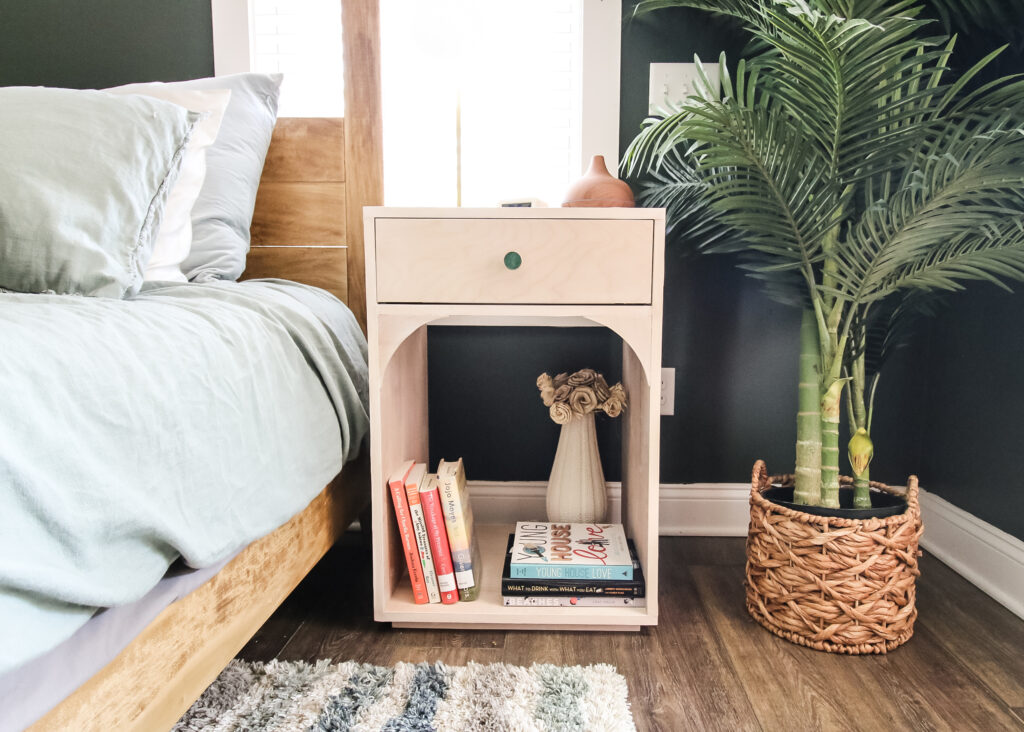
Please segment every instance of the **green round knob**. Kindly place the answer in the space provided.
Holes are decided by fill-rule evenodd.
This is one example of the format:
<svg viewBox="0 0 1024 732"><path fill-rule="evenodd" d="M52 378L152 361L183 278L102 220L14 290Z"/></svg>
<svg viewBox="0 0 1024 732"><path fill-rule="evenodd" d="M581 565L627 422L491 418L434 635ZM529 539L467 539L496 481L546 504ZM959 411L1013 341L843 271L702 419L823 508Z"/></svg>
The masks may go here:
<svg viewBox="0 0 1024 732"><path fill-rule="evenodd" d="M522 263L522 258L516 251L509 251L504 258L504 263L507 269L512 270L518 269Z"/></svg>

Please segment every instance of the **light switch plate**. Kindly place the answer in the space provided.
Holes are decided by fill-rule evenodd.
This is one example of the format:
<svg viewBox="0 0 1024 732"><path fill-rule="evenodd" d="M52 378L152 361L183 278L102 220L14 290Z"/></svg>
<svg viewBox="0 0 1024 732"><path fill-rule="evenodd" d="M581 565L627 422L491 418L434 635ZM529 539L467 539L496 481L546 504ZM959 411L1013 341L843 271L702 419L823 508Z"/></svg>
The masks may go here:
<svg viewBox="0 0 1024 732"><path fill-rule="evenodd" d="M649 114L662 114L679 108L689 95L699 93L701 86L696 63L651 63L650 68L649 99ZM703 64L705 73L713 88L720 89L720 72L719 63Z"/></svg>

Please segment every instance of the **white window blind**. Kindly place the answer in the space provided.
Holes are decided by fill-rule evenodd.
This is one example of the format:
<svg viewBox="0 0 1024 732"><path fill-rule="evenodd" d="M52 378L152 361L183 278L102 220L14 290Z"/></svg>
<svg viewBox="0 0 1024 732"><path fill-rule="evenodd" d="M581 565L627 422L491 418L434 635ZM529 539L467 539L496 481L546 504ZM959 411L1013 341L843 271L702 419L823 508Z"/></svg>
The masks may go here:
<svg viewBox="0 0 1024 732"><path fill-rule="evenodd" d="M409 0L381 0L385 202L389 205L442 206L493 206L504 200L533 197L558 206L569 183L580 175L583 0L435 0L426 4Z"/></svg>
<svg viewBox="0 0 1024 732"><path fill-rule="evenodd" d="M279 115L291 117L342 117L344 112L344 95L341 8L340 0L250 0L250 69L260 72L281 72L285 75L279 106Z"/></svg>

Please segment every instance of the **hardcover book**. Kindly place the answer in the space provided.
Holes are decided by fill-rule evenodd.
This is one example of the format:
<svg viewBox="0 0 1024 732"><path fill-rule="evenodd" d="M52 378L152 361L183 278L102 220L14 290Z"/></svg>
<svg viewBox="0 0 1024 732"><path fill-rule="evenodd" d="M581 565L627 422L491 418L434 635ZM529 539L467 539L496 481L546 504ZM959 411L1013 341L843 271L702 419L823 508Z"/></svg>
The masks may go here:
<svg viewBox="0 0 1024 732"><path fill-rule="evenodd" d="M629 580L524 579L515 579L510 576L510 564L512 548L515 540L515 534L509 534L501 584L501 592L503 596L617 597L642 598L646 596L646 586L642 568L639 562L634 543L631 539L626 539L633 566L633 578Z"/></svg>
<svg viewBox="0 0 1024 732"><path fill-rule="evenodd" d="M510 577L516 579L632 580L633 568L622 524L517 522L515 538L510 557Z"/></svg>
<svg viewBox="0 0 1024 732"><path fill-rule="evenodd" d="M405 480L405 489L412 524L424 577L427 595L430 603L440 603L440 598L436 572L434 567L427 528L420 499L419 490L425 476L427 467L425 463L416 463Z"/></svg>
<svg viewBox="0 0 1024 732"><path fill-rule="evenodd" d="M424 604L429 602L418 548L405 490L405 482L414 466L414 461L408 461L400 466L388 479L389 488L394 506L396 519L412 587L414 603Z"/></svg>
<svg viewBox="0 0 1024 732"><path fill-rule="evenodd" d="M473 529L473 515L469 498L463 462L460 457L456 462L441 460L438 469L438 481L442 510L444 514L455 577L461 601L471 601L478 598L480 590L479 582L480 560Z"/></svg>
<svg viewBox="0 0 1024 732"><path fill-rule="evenodd" d="M436 474L426 474L420 489L420 498L423 511L442 604L453 604L459 602L459 597L450 552L445 523L438 490L438 482Z"/></svg>

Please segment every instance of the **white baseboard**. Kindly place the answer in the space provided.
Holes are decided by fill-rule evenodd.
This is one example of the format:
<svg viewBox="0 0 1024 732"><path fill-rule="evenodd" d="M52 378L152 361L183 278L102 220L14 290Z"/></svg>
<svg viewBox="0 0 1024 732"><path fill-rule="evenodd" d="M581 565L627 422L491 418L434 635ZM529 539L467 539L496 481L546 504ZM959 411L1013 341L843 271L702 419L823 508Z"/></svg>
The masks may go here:
<svg viewBox="0 0 1024 732"><path fill-rule="evenodd" d="M723 536L745 536L747 532L749 485L735 484L664 484L660 490L660 516L659 535ZM492 482L470 481L469 486L475 499L473 506L475 520L485 524L507 521L513 515L520 520L543 520L545 516L546 482ZM621 483L608 483L609 520L618 521L621 517Z"/></svg>
<svg viewBox="0 0 1024 732"><path fill-rule="evenodd" d="M922 490L920 499L924 529L920 545L1019 617L1024 618L1024 542L980 519L936 495Z"/></svg>
<svg viewBox="0 0 1024 732"><path fill-rule="evenodd" d="M922 490L920 500L925 531L920 545L1019 617L1024 618L1024 542L1004 532L937 496ZM706 483L702 484L663 484L660 490L659 535L716 536L746 536L749 517L749 484ZM508 521L511 515L523 520L544 519L546 483L542 482L471 482L475 519L483 523ZM621 518L621 483L609 483L608 493L611 521Z"/></svg>

